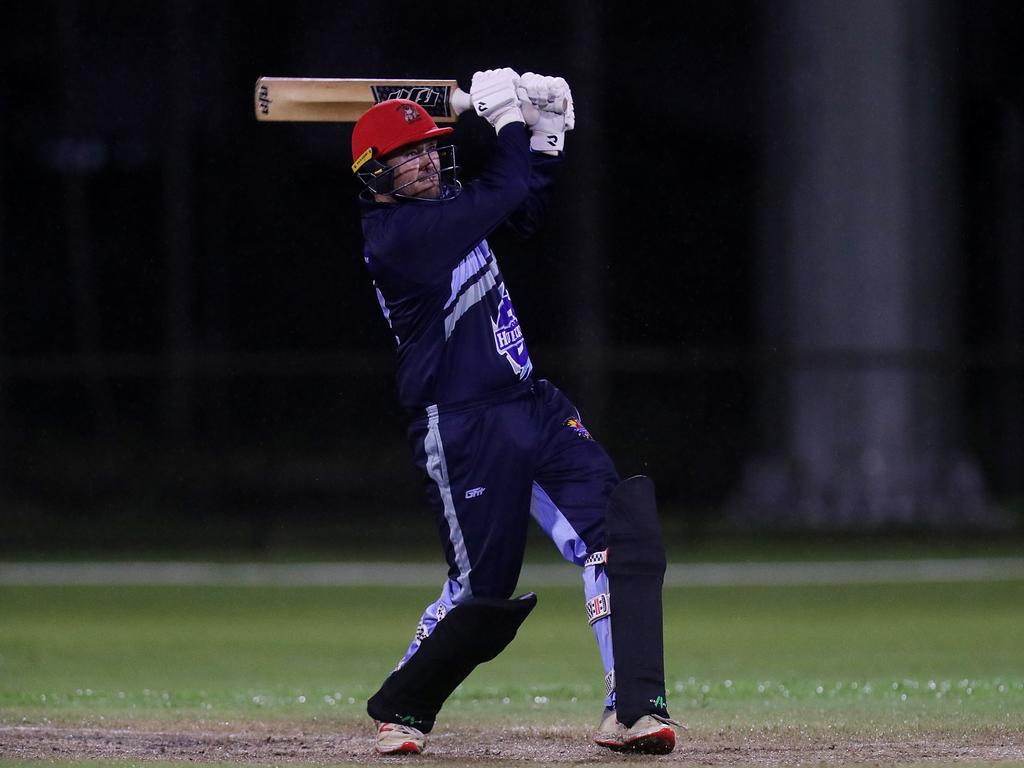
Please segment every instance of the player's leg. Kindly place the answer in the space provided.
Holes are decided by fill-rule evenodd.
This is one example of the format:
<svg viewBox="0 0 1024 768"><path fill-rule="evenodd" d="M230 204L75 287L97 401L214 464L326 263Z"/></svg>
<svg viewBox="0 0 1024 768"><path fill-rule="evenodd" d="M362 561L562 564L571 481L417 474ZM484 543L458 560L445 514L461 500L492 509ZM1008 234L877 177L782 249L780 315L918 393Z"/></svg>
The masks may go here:
<svg viewBox="0 0 1024 768"><path fill-rule="evenodd" d="M534 476L531 515L551 539L565 559L581 566L586 604L586 615L595 635L605 670L606 708L615 707L614 660L611 632L609 591L603 558L605 547L607 501L619 483L619 477L613 463L600 443L592 438L571 402L547 380L538 383L540 417L546 424L544 444Z"/></svg>
<svg viewBox="0 0 1024 768"><path fill-rule="evenodd" d="M666 722L662 638L661 586L664 570L664 554L652 495L648 498L635 491L642 482L632 479L621 484L610 458L582 423L572 403L547 382L544 402L550 424L534 483L533 515L554 541L565 558L582 566L588 618L597 638L606 675L606 709L598 741L606 746L657 752L671 750L676 736ZM622 531L637 523L645 533L637 539ZM612 550L622 555L617 558L606 553Z"/></svg>
<svg viewBox="0 0 1024 768"><path fill-rule="evenodd" d="M609 743L610 748L657 753L669 753L675 746L675 732L671 727L680 725L669 718L665 685L662 595L666 558L657 513L653 482L645 476L634 476L620 483L612 494L608 502L606 573L615 608L611 621L616 670L616 700L617 720L627 729L621 736L621 744Z"/></svg>
<svg viewBox="0 0 1024 768"><path fill-rule="evenodd" d="M519 627L536 604L536 596L529 593L513 600L480 598L471 598L455 606L445 618L436 624L433 632L421 640L415 653L391 673L367 704L368 713L378 724L377 751L386 754L401 752L420 752L443 704L455 689L478 665L494 658L514 639Z"/></svg>
<svg viewBox="0 0 1024 768"><path fill-rule="evenodd" d="M607 579L601 559L604 549L603 529L604 505L599 501L590 509L585 506L570 507L571 502L566 498L566 480L553 481L549 478L544 477L534 482L531 503L531 516L551 539L565 559L582 567L587 619L595 635L605 672L606 708L615 708L614 659L611 633L609 592ZM583 514L599 522L600 527L580 525ZM548 492L549 487L562 504L552 499ZM600 499L600 494L595 494L595 498Z"/></svg>
<svg viewBox="0 0 1024 768"><path fill-rule="evenodd" d="M418 732L428 733L443 702L475 666L496 656L512 639L536 600L532 595L509 601L517 582L525 546L530 487L528 451L509 450L502 438L514 431L520 406L510 403L448 415L434 412L410 430L417 461L423 475L450 571L439 598L424 611L413 640L401 662L368 703L368 713L377 721L414 727ZM393 740L401 742L404 737L400 732Z"/></svg>

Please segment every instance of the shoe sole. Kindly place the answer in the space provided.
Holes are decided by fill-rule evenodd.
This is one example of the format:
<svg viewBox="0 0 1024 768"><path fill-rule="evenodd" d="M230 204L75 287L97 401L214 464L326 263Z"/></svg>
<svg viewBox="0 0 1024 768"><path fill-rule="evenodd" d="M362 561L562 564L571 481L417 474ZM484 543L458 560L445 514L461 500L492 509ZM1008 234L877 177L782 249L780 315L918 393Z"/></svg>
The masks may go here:
<svg viewBox="0 0 1024 768"><path fill-rule="evenodd" d="M630 739L626 740L621 743L598 743L616 752L630 752L661 755L670 753L674 750L676 740L675 733L672 728L666 727L657 731Z"/></svg>
<svg viewBox="0 0 1024 768"><path fill-rule="evenodd" d="M407 741L396 747L386 750L379 747L375 747L377 753L383 755L418 754L422 752L422 747L411 741Z"/></svg>

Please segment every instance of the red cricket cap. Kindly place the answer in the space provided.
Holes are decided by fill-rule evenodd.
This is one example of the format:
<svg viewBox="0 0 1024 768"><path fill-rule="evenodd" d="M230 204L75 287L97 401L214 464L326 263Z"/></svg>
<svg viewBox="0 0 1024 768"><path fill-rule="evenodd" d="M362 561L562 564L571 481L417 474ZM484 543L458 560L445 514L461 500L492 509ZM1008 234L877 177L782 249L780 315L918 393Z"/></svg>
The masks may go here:
<svg viewBox="0 0 1024 768"><path fill-rule="evenodd" d="M408 99L394 99L378 103L365 112L356 123L352 136L353 172L371 158L380 158L404 146L451 133L453 129L449 127L439 128L423 107Z"/></svg>

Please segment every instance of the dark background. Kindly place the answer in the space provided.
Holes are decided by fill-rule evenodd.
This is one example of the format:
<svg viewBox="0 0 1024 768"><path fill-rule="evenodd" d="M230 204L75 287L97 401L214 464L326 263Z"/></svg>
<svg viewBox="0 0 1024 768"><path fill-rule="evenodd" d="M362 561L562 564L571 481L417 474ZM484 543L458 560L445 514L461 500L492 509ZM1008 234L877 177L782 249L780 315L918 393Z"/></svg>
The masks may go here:
<svg viewBox="0 0 1024 768"><path fill-rule="evenodd" d="M1024 12L1012 2L683 2L657 12L632 4L497 5L358 2L49 2L6 4L0 35L0 484L0 549L26 552L49 547L224 546L259 551L281 545L330 546L367 529L425 517L393 384L392 343L363 267L347 125L258 124L253 118L252 86L258 76L455 77L467 89L474 70L502 66L565 76L574 87L578 129L568 136L565 176L544 230L532 244L493 238L539 375L551 378L578 402L589 429L609 448L623 474L653 474L668 524L698 533L749 528L962 531L1019 525L1024 427L1021 206L1024 201ZM927 274L945 288L906 305L925 326L938 316L949 328L935 348L840 345L812 359L771 320L776 309L817 301L815 284L774 273L775 266L845 258L826 249L788 261L771 223L781 218L820 227L799 184L783 170L836 148L803 144L790 127L819 125L800 99L845 78L873 94L877 17L891 58L909 74L887 106L852 105L851 130L895 108L909 127L908 152L922 154L914 137L942 135L942 153L920 159L941 192L931 216L956 223L942 232L943 256ZM805 490L799 435L793 372L806 366L836 374L923 372L956 386L932 407L944 425L942 450L966 476L954 495L985 514L930 513L918 486L942 484L942 468L888 484L890 498L911 486L914 514L861 514L860 480ZM489 126L464 115L455 133L464 180L473 177L493 141ZM756 476L764 456L787 469L786 492L762 509ZM907 216L908 244L935 234L929 219ZM830 499L818 516L782 513L814 495ZM857 211L860 193L837 183L841 210ZM869 430L851 427L858 450L873 451ZM921 442L894 462L916 467ZM842 494L851 494L843 516L828 511ZM915 189L913 164L899 178Z"/></svg>

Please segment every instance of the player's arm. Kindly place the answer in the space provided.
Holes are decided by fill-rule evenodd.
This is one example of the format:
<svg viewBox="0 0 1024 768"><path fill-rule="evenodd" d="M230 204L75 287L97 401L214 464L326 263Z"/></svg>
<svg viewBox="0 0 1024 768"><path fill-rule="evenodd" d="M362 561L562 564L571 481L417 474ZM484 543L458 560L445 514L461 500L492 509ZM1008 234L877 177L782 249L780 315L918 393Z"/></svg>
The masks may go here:
<svg viewBox="0 0 1024 768"><path fill-rule="evenodd" d="M522 203L507 220L507 226L518 238L526 239L536 232L544 218L550 198L550 191L559 174L562 164L561 152L554 156L533 152L530 159L531 168L528 195Z"/></svg>
<svg viewBox="0 0 1024 768"><path fill-rule="evenodd" d="M503 127L498 137L498 147L478 179L465 185L457 198L440 202L412 202L393 207L372 231L364 231L377 258L413 282L425 284L448 278L451 269L485 238L502 225L525 201L529 193L530 157L522 123L514 123Z"/></svg>
<svg viewBox="0 0 1024 768"><path fill-rule="evenodd" d="M524 202L508 219L508 227L521 238L527 238L537 230L545 214L550 196L550 190L561 168L565 142L565 133L573 129L575 123L572 96L569 86L563 78L526 73L520 77L519 91L526 125L530 129L531 169L528 195Z"/></svg>
<svg viewBox="0 0 1024 768"><path fill-rule="evenodd" d="M531 170L531 154L516 87L519 76L513 70L490 70L474 75L471 97L476 111L491 123L497 134L496 149L478 178L465 186L456 198L439 202L414 202L394 207L372 232L365 232L376 257L393 270L418 283L425 284L448 278L450 271L469 251L501 225L524 204L530 192Z"/></svg>

